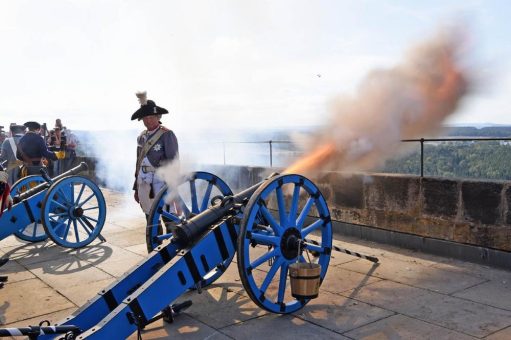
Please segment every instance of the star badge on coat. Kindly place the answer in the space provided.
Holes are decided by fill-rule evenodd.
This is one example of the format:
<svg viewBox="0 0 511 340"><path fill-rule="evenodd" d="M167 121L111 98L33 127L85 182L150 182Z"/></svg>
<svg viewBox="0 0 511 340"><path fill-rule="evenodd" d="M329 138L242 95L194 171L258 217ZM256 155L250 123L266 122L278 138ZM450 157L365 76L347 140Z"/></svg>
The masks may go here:
<svg viewBox="0 0 511 340"><path fill-rule="evenodd" d="M160 151L162 147L162 145L160 144L156 144L153 148L154 151Z"/></svg>

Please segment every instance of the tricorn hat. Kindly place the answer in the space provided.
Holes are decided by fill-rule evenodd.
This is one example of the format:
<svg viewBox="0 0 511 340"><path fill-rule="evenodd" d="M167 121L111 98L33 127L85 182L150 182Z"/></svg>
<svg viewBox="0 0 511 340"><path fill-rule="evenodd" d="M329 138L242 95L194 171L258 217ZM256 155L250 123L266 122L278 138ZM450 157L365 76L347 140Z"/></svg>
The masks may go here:
<svg viewBox="0 0 511 340"><path fill-rule="evenodd" d="M10 131L14 133L19 133L25 131L27 127L24 125L19 125L15 123L11 123L9 129L10 127Z"/></svg>
<svg viewBox="0 0 511 340"><path fill-rule="evenodd" d="M41 126L38 122L32 121L28 121L30 122L27 122L23 125L25 126L30 130L34 130L42 128L41 127Z"/></svg>
<svg viewBox="0 0 511 340"><path fill-rule="evenodd" d="M139 92L135 94L138 98L141 106L131 117L131 121L137 119L139 120L146 116L166 114L169 112L164 108L157 106L153 100L147 100L147 92Z"/></svg>

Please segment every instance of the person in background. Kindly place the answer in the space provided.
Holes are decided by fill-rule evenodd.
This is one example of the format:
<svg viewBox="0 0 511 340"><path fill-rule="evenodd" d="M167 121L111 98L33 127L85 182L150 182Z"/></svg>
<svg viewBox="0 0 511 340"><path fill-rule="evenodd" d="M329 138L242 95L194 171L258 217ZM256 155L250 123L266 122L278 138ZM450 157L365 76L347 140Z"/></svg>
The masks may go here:
<svg viewBox="0 0 511 340"><path fill-rule="evenodd" d="M0 161L1 165L5 168L8 174L8 182L11 187L19 178L20 167L23 163L16 158L17 146L21 138L25 133L26 127L22 125L18 125L13 122L10 126L10 134L11 136L5 139L1 146L0 153Z"/></svg>
<svg viewBox="0 0 511 340"><path fill-rule="evenodd" d="M48 150L47 146L43 138L40 134L41 126L39 123L30 121L24 124L28 129L27 133L19 140L16 157L23 162L23 164L20 177L24 177L30 175L40 175L39 169L44 168L42 161L43 158L55 161L65 158L65 151L52 152Z"/></svg>
<svg viewBox="0 0 511 340"><path fill-rule="evenodd" d="M66 153L66 157L62 160L56 162L57 166L57 170L56 174L60 174L72 168L74 163L76 159L76 149L78 141L75 135L68 129L62 124L61 119L56 119L55 126L55 132L57 141L56 145L60 146Z"/></svg>
<svg viewBox="0 0 511 340"><path fill-rule="evenodd" d="M162 188L165 184L163 180L157 177L155 173L157 168L165 164L178 158L178 142L174 132L163 126L162 127L160 120L163 114L168 114L167 110L156 105L154 101L147 99L147 92L140 92L135 95L138 97L141 107L132 115L131 120L142 120L146 129L141 133L137 139L137 160L135 173L134 194L134 198L140 205L147 217L149 213L155 196Z"/></svg>

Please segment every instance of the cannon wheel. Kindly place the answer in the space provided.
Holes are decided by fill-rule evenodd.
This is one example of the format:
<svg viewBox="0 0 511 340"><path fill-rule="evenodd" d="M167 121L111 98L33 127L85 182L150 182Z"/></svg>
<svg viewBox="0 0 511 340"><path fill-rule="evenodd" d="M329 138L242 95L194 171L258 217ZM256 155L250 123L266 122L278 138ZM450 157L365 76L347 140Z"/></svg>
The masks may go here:
<svg viewBox="0 0 511 340"><path fill-rule="evenodd" d="M182 212L186 219L198 214L211 206L211 199L216 196L231 196L232 192L228 185L220 178L208 172L194 172L178 186L178 195L174 198L174 202ZM148 224L146 230L146 246L149 253L166 239L172 239L171 226L181 223L181 217L175 212L175 208L165 202L165 198L171 193L166 185L156 196L150 211L148 218ZM202 286L206 286L214 282L223 272L216 268L203 278ZM232 260L232 257L223 262L224 268L228 267ZM204 193L198 192L200 188L204 189Z"/></svg>
<svg viewBox="0 0 511 340"><path fill-rule="evenodd" d="M31 242L40 242L46 240L48 237L45 232L43 225L39 221L35 221L37 222L31 223L24 228L15 232L14 235L20 239L24 241ZM38 175L30 175L20 179L14 183L11 189L11 196L15 196L29 189L35 185L45 182L42 176Z"/></svg>
<svg viewBox="0 0 511 340"><path fill-rule="evenodd" d="M100 233L106 220L106 206L104 197L98 186L91 180L83 176L69 176L61 179L53 183L48 190L43 201L41 212L41 218L46 232L51 239L60 246L71 248L79 248L91 243Z"/></svg>
<svg viewBox="0 0 511 340"><path fill-rule="evenodd" d="M298 300L291 296L291 289L288 276L289 265L296 262L312 262L321 264L320 283L324 279L329 263L332 244L332 229L329 211L326 202L319 189L308 179L299 175L288 174L279 176L265 183L254 193L246 206L244 216L241 223L238 239L237 259L238 269L243 286L252 300L260 307L270 312L284 314L291 313L303 307L310 300ZM304 242L300 248L296 240L307 240L317 241L317 245L310 242ZM274 203L276 211L269 209L270 203ZM288 193L290 201L287 205L285 197ZM268 262L268 266L262 265Z"/></svg>

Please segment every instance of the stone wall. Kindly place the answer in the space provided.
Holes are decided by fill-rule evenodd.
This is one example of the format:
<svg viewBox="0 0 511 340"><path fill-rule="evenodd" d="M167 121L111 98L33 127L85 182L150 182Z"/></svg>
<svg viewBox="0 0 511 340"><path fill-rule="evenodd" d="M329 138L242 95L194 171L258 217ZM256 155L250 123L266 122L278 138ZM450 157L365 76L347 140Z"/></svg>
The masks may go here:
<svg viewBox="0 0 511 340"><path fill-rule="evenodd" d="M314 181L327 199L332 219L343 222L371 226L382 229L507 251L511 251L511 182L499 181L481 181L457 178L452 179L386 174L350 174L332 172L324 174ZM208 166L207 170L218 175L226 181L235 192L261 181L266 176L277 169L236 166Z"/></svg>

